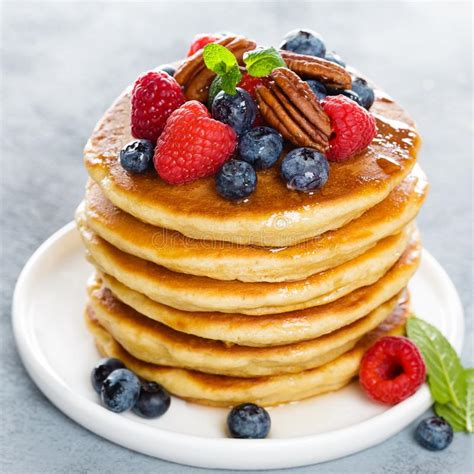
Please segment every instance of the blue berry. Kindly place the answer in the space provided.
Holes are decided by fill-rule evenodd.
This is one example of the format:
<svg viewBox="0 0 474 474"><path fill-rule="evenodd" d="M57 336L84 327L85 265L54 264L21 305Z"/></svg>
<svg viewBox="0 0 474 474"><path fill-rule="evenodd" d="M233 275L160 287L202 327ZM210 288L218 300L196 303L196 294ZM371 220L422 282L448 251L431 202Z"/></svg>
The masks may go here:
<svg viewBox="0 0 474 474"><path fill-rule="evenodd" d="M121 166L127 171L134 174L143 174L150 168L153 161L154 149L154 144L149 140L140 139L129 142L120 152L119 157Z"/></svg>
<svg viewBox="0 0 474 474"><path fill-rule="evenodd" d="M432 451L438 451L447 448L451 443L453 439L453 430L450 424L440 417L433 416L424 420L422 420L416 429L415 436L416 441L423 447Z"/></svg>
<svg viewBox="0 0 474 474"><path fill-rule="evenodd" d="M372 88L368 86L367 81L361 78L355 78L352 82L352 90L357 93L360 99L359 104L363 107L369 110L373 103L375 98L374 92Z"/></svg>
<svg viewBox="0 0 474 474"><path fill-rule="evenodd" d="M134 406L140 394L140 382L138 378L134 373L127 369L122 368L113 371L103 382L100 393L102 402L103 402L106 408L114 412L119 413L126 411Z"/></svg>
<svg viewBox="0 0 474 474"><path fill-rule="evenodd" d="M287 183L288 188L303 191L308 191L322 187L327 181L329 174L329 165L325 156L314 149L305 147L303 148L297 148L289 152L282 161L281 168L281 173L283 178Z"/></svg>
<svg viewBox="0 0 474 474"><path fill-rule="evenodd" d="M164 64L157 67L156 70L162 71L166 73L170 76L173 77L176 71L176 68L173 66L169 64Z"/></svg>
<svg viewBox="0 0 474 474"><path fill-rule="evenodd" d="M136 403L132 411L136 414L145 418L156 418L163 415L169 408L171 400L167 391L160 385L154 382L144 382L141 387L140 394Z"/></svg>
<svg viewBox="0 0 474 474"><path fill-rule="evenodd" d="M334 52L327 52L324 59L337 64L345 68L346 66L346 64L339 55Z"/></svg>
<svg viewBox="0 0 474 474"><path fill-rule="evenodd" d="M344 90L342 90L338 91L338 94L345 95L343 96L347 97L360 105L361 105L359 96L355 91L348 89Z"/></svg>
<svg viewBox="0 0 474 474"><path fill-rule="evenodd" d="M284 38L282 43L280 45L280 49L291 51L296 53L320 57L324 59L326 52L326 46L321 36L317 33L308 29L306 30L293 30L287 33Z"/></svg>
<svg viewBox="0 0 474 474"><path fill-rule="evenodd" d="M267 411L263 408L251 403L246 403L235 407L231 411L228 416L227 421L228 430L233 438L248 439L258 439L265 438L269 433L271 426L271 420Z"/></svg>
<svg viewBox="0 0 474 474"><path fill-rule="evenodd" d="M306 81L319 100L321 100L325 98L328 94L327 90L325 85L318 81L314 80L306 80Z"/></svg>
<svg viewBox="0 0 474 474"><path fill-rule="evenodd" d="M212 114L213 118L226 124L230 125L239 136L246 131L250 129L255 119L256 113L256 105L248 92L238 87L235 95L228 94L223 91L219 92L215 97L212 104Z"/></svg>
<svg viewBox="0 0 474 474"><path fill-rule="evenodd" d="M255 168L259 170L269 168L275 164L279 157L283 149L283 139L280 133L269 127L262 126L253 128L244 134L240 139L238 148L241 159L249 163Z"/></svg>
<svg viewBox="0 0 474 474"><path fill-rule="evenodd" d="M216 187L217 193L226 199L234 201L242 200L250 195L255 190L257 182L257 177L255 171L251 165L244 161L232 159L224 164L215 177Z"/></svg>
<svg viewBox="0 0 474 474"><path fill-rule="evenodd" d="M93 387L97 393L100 393L101 388L104 381L115 369L125 368L125 365L119 360L115 358L104 358L99 361L94 368L91 373L91 382Z"/></svg>
<svg viewBox="0 0 474 474"><path fill-rule="evenodd" d="M361 99L359 95L354 91L350 89L332 89L328 90L328 95L333 95L331 96L338 95L342 95L352 100L358 104L362 106Z"/></svg>

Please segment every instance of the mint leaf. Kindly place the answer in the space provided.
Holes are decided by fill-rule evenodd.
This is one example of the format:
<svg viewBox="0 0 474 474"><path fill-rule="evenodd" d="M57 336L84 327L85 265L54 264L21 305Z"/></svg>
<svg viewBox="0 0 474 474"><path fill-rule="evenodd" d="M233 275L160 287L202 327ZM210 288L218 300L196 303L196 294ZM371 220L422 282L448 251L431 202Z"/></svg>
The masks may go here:
<svg viewBox="0 0 474 474"><path fill-rule="evenodd" d="M465 369L466 390L460 407L456 407L450 402L446 404L436 403L435 406L435 411L437 415L442 417L452 425L454 431L467 431L471 433L474 432L474 369Z"/></svg>
<svg viewBox="0 0 474 474"><path fill-rule="evenodd" d="M237 60L230 50L219 44L212 43L205 46L203 52L203 57L206 67L221 76L225 74L237 65Z"/></svg>
<svg viewBox="0 0 474 474"><path fill-rule="evenodd" d="M466 422L464 412L461 408L454 407L451 403L443 404L436 402L434 408L435 413L439 416L445 419L452 427L454 432L460 432L465 430Z"/></svg>
<svg viewBox="0 0 474 474"><path fill-rule="evenodd" d="M236 86L240 81L242 76L239 67L236 65L225 74L221 76L220 84L222 88L227 94L234 95L236 94Z"/></svg>
<svg viewBox="0 0 474 474"><path fill-rule="evenodd" d="M254 77L261 77L269 75L276 67L285 67L286 65L279 52L274 47L265 48L261 47L252 51L246 52L243 57L243 58L248 74Z"/></svg>
<svg viewBox="0 0 474 474"><path fill-rule="evenodd" d="M428 381L432 395L436 402L443 404L451 402L454 407L461 408L466 388L465 373L460 361L459 357L451 345L438 329L426 322L413 316L409 318L407 325L407 332L410 339L413 340L420 350L426 363L428 376Z"/></svg>
<svg viewBox="0 0 474 474"><path fill-rule="evenodd" d="M211 70L217 74L219 78L219 87L227 93L231 95L236 95L236 86L240 81L242 76L236 59L232 52L223 46L218 44L209 44L204 47L203 58L207 68Z"/></svg>
<svg viewBox="0 0 474 474"><path fill-rule="evenodd" d="M467 431L471 433L474 432L474 368L470 368L465 370L466 386L466 427Z"/></svg>

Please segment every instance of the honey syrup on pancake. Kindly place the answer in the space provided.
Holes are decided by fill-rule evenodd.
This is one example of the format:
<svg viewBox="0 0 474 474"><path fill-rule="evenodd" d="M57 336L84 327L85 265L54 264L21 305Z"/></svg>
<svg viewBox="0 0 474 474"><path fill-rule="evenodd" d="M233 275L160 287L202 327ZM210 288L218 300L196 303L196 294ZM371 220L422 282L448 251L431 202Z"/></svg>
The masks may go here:
<svg viewBox="0 0 474 474"><path fill-rule="evenodd" d="M213 177L201 179L194 182L178 186L171 186L159 179L154 171L141 175L131 175L122 168L116 157L123 145L132 139L129 125L130 109L130 94L125 92L107 113L102 123L92 136L90 146L94 153L86 153L86 166L90 168L101 168L107 181L137 197L137 204L144 202L150 205L156 204L182 216L211 215L220 217L241 215L243 217L254 214L270 216L267 225L275 227L275 217L284 218L285 222L296 222L302 218L300 210L304 211L306 206L319 206L327 202L350 199L354 192L369 193L372 188L376 188L391 175L405 176L415 163L419 141L419 137L412 125L387 117L390 113L397 116L397 108L394 103L383 100L376 101L372 109L377 121L378 133L368 148L363 152L343 162L331 162L329 178L324 187L317 191L308 193L289 191L281 178L278 164L267 170L258 173L259 184L254 194L244 202L237 204L220 198L216 195ZM383 164L382 160L393 163L389 171Z"/></svg>

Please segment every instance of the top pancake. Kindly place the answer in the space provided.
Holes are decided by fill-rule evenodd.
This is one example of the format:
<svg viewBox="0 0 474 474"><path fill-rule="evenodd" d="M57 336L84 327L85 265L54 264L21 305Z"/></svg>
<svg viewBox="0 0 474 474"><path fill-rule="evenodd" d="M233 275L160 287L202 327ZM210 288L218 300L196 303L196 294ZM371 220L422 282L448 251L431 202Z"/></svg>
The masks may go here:
<svg viewBox="0 0 474 474"><path fill-rule="evenodd" d="M420 140L411 119L394 101L380 91L376 91L376 100L371 110L377 119L378 134L366 151L344 162L331 164L329 180L322 189L308 193L289 191L280 176L278 164L268 170L259 172L257 189L251 197L242 203L228 202L216 194L213 177L178 186L167 185L152 171L145 175L131 175L121 167L117 157L119 150L132 138L130 128L130 91L126 90L111 107L97 125L85 148L85 164L89 174L96 181L107 198L119 208L147 223L177 231L194 239L227 241L235 243L277 247L293 245L342 226L382 200L407 176L415 163Z"/></svg>

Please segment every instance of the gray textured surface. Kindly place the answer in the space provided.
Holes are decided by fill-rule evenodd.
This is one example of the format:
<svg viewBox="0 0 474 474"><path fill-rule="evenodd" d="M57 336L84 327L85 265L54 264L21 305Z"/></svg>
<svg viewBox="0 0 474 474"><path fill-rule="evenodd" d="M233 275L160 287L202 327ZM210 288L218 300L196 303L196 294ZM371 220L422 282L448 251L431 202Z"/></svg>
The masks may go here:
<svg viewBox="0 0 474 474"><path fill-rule="evenodd" d="M188 473L205 471L166 463L123 449L93 435L67 418L44 398L23 370L12 340L10 318L11 296L16 279L25 261L45 238L72 218L74 208L81 198L85 176L81 161L81 149L95 122L117 94L143 70L183 55L193 32L227 30L239 31L267 44L276 43L287 30L306 25L322 32L330 46L375 80L407 107L417 121L425 142L420 159L432 183L431 193L419 220L426 246L445 267L461 294L467 318L468 333L472 338L472 143L472 115L471 6L468 2L344 3L193 3L191 7L181 3L31 3L4 3L2 23L2 236L1 401L0 471L5 473L134 472ZM456 473L472 471L472 437L459 434L446 452L436 454L422 450L412 440L413 425L384 444L365 452L322 465L291 470L299 474L314 472L415 473ZM472 365L472 352L466 347L462 359Z"/></svg>

